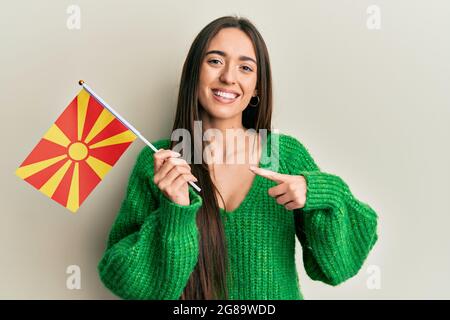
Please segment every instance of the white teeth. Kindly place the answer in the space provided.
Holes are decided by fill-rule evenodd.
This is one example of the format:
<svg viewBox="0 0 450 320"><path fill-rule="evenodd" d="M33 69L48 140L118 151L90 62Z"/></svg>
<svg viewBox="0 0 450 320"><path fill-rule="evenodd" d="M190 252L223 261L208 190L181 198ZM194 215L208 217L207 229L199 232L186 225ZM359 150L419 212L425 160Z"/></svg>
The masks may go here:
<svg viewBox="0 0 450 320"><path fill-rule="evenodd" d="M238 96L236 94L224 92L216 90L214 90L214 93L215 95L223 97L227 99L234 99Z"/></svg>

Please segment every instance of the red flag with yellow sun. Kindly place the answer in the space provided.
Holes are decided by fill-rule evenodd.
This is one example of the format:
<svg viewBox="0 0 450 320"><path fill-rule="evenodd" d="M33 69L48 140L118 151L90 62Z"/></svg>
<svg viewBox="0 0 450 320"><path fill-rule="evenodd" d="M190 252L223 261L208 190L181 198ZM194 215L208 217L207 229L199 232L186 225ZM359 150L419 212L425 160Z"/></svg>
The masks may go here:
<svg viewBox="0 0 450 320"><path fill-rule="evenodd" d="M91 94L84 87L58 118L16 171L16 175L27 182L47 196L75 213L87 197L111 169L137 136L120 121Z"/></svg>

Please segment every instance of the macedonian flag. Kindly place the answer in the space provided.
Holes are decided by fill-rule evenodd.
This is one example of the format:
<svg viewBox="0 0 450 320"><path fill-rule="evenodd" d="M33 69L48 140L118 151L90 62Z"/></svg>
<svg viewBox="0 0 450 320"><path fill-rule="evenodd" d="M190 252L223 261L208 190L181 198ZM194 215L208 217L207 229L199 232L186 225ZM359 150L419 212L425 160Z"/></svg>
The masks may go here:
<svg viewBox="0 0 450 320"><path fill-rule="evenodd" d="M87 197L115 164L137 136L131 131L87 91L83 88L58 118L16 171L16 175L49 197L67 208L75 213Z"/></svg>

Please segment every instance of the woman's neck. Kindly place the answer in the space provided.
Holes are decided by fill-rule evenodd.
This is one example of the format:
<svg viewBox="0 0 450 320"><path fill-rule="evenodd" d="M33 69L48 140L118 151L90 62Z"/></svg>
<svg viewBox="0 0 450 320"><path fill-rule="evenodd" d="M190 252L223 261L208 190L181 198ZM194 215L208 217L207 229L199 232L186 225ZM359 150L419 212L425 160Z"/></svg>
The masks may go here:
<svg viewBox="0 0 450 320"><path fill-rule="evenodd" d="M233 161L233 159L240 159L249 153L249 147L259 146L258 145L257 133L244 127L242 124L242 114L232 119L223 119L211 118L207 113L201 114L203 135L204 136L205 144L211 154L209 159L209 163L214 162L214 163L233 164L241 161Z"/></svg>
<svg viewBox="0 0 450 320"><path fill-rule="evenodd" d="M210 129L220 130L221 134L225 137L227 130L231 133L235 133L240 132L244 133L247 129L242 125L242 117L237 117L233 119L222 119L212 118L205 116L202 119L202 125L203 133Z"/></svg>

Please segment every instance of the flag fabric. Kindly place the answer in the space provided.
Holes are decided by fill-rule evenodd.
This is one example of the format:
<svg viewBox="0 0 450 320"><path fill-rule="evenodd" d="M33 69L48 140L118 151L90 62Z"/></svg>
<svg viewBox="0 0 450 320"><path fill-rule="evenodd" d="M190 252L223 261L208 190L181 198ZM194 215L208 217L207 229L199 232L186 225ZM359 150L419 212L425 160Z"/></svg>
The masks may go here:
<svg viewBox="0 0 450 320"><path fill-rule="evenodd" d="M115 164L137 136L120 121L93 96L83 88L57 119L16 171L16 175L27 182L47 196L75 213L88 196Z"/></svg>

